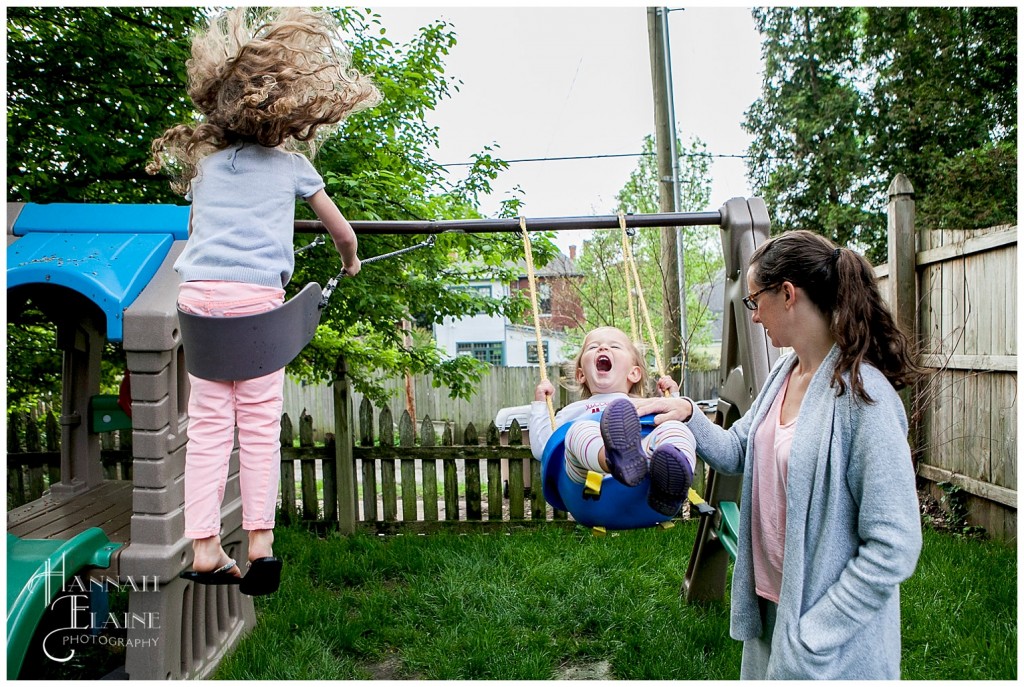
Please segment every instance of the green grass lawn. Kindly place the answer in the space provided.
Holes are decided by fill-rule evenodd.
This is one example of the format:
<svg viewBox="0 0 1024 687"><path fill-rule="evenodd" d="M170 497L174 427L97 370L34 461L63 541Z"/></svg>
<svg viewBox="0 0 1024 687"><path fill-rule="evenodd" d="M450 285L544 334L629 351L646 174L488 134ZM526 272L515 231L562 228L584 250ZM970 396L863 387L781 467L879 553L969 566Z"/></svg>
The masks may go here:
<svg viewBox="0 0 1024 687"><path fill-rule="evenodd" d="M728 600L702 607L687 605L678 594L697 528L691 521L668 530L638 530L599 538L580 528L543 527L506 534L374 536L366 534L320 539L298 528L279 528L275 547L286 563L282 588L274 595L256 599L258 626L218 668L217 679L517 679L588 678L706 680L738 679L741 645L728 637ZM924 551L915 576L903 586L903 678L908 679L1016 679L1016 555L1013 547L926 530Z"/></svg>

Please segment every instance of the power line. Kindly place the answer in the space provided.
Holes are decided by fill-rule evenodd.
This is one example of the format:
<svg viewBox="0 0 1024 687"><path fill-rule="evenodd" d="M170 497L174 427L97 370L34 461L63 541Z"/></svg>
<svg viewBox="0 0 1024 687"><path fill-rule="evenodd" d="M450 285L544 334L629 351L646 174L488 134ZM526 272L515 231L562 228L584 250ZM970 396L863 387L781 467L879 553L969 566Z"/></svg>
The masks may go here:
<svg viewBox="0 0 1024 687"><path fill-rule="evenodd" d="M512 159L503 161L510 164L515 163L561 161L582 160L631 157L656 156L656 152L645 153L604 154L597 155L563 156L528 158ZM698 157L746 159L752 157L751 155L728 154L693 153L680 153L680 157L694 158ZM442 164L438 166L445 168L461 166L471 166L476 163L468 162Z"/></svg>

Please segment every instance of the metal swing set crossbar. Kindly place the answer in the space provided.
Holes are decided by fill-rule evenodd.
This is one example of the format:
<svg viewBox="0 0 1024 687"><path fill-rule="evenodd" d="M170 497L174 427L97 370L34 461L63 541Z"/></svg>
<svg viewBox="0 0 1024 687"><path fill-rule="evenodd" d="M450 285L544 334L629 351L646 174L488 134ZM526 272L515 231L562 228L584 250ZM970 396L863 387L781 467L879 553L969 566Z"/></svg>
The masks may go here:
<svg viewBox="0 0 1024 687"><path fill-rule="evenodd" d="M449 220L419 220L349 221L357 234L379 235L390 234L436 234L451 231L470 233L520 232L522 220L529 231L586 230L616 228L620 227L618 215L555 217L543 218L492 218ZM626 228L672 227L722 225L723 211L700 212L625 214ZM299 220L295 222L295 233L322 233L327 231L321 222L313 220Z"/></svg>

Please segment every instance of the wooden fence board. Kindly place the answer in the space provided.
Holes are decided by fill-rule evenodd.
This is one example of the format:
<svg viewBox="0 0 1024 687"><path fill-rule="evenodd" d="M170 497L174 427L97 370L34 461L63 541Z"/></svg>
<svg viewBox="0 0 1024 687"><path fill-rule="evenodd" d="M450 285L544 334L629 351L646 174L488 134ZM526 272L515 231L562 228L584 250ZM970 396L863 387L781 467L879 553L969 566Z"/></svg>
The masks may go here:
<svg viewBox="0 0 1024 687"><path fill-rule="evenodd" d="M1017 485L1017 382L1016 375L1002 374L995 376L993 399L995 414L993 425L993 435L999 439L999 450L995 452L996 467L993 471L993 482L1000 486L1016 489Z"/></svg>
<svg viewBox="0 0 1024 687"><path fill-rule="evenodd" d="M488 510L488 519L501 519L503 512L503 500L504 496L502 484L501 471L501 461L498 459L487 459L487 466Z"/></svg>
<svg viewBox="0 0 1024 687"><path fill-rule="evenodd" d="M482 520L481 487L480 460L465 460L465 467L466 520Z"/></svg>
<svg viewBox="0 0 1024 687"><path fill-rule="evenodd" d="M378 520L376 470L374 461L370 460L362 460L362 476L363 506L362 521L374 521Z"/></svg>
<svg viewBox="0 0 1024 687"><path fill-rule="evenodd" d="M406 521L417 520L417 497L416 478L415 461L410 459L404 459L400 460L401 468L402 518Z"/></svg>
<svg viewBox="0 0 1024 687"><path fill-rule="evenodd" d="M385 522L392 522L397 520L397 491L395 465L395 460L381 459L381 487L383 502L383 518Z"/></svg>
<svg viewBox="0 0 1024 687"><path fill-rule="evenodd" d="M965 389L964 444L964 474L984 482L991 482L991 426L990 422L991 402L990 385L986 375L972 373L965 375L964 385Z"/></svg>
<svg viewBox="0 0 1024 687"><path fill-rule="evenodd" d="M530 460L531 476L531 487L532 491L531 504L531 517L534 519L544 519L547 509L547 504L543 495L543 482L541 474L541 462L537 460Z"/></svg>
<svg viewBox="0 0 1024 687"><path fill-rule="evenodd" d="M459 520L459 502L458 485L456 465L454 461L445 461L443 465L444 487L445 520Z"/></svg>
<svg viewBox="0 0 1024 687"><path fill-rule="evenodd" d="M438 500L437 483L436 460L429 458L425 458L421 460L423 478L424 520L434 522L438 521Z"/></svg>

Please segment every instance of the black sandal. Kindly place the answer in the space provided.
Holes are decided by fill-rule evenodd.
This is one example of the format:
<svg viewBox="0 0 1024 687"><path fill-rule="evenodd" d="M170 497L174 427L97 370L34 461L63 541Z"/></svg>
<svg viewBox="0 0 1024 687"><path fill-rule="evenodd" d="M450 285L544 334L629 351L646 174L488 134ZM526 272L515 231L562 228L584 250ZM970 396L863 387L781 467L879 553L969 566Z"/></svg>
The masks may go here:
<svg viewBox="0 0 1024 687"><path fill-rule="evenodd" d="M255 559L249 563L249 570L241 581L240 592L250 596L259 596L273 593L279 588L282 568L282 561L274 556Z"/></svg>

